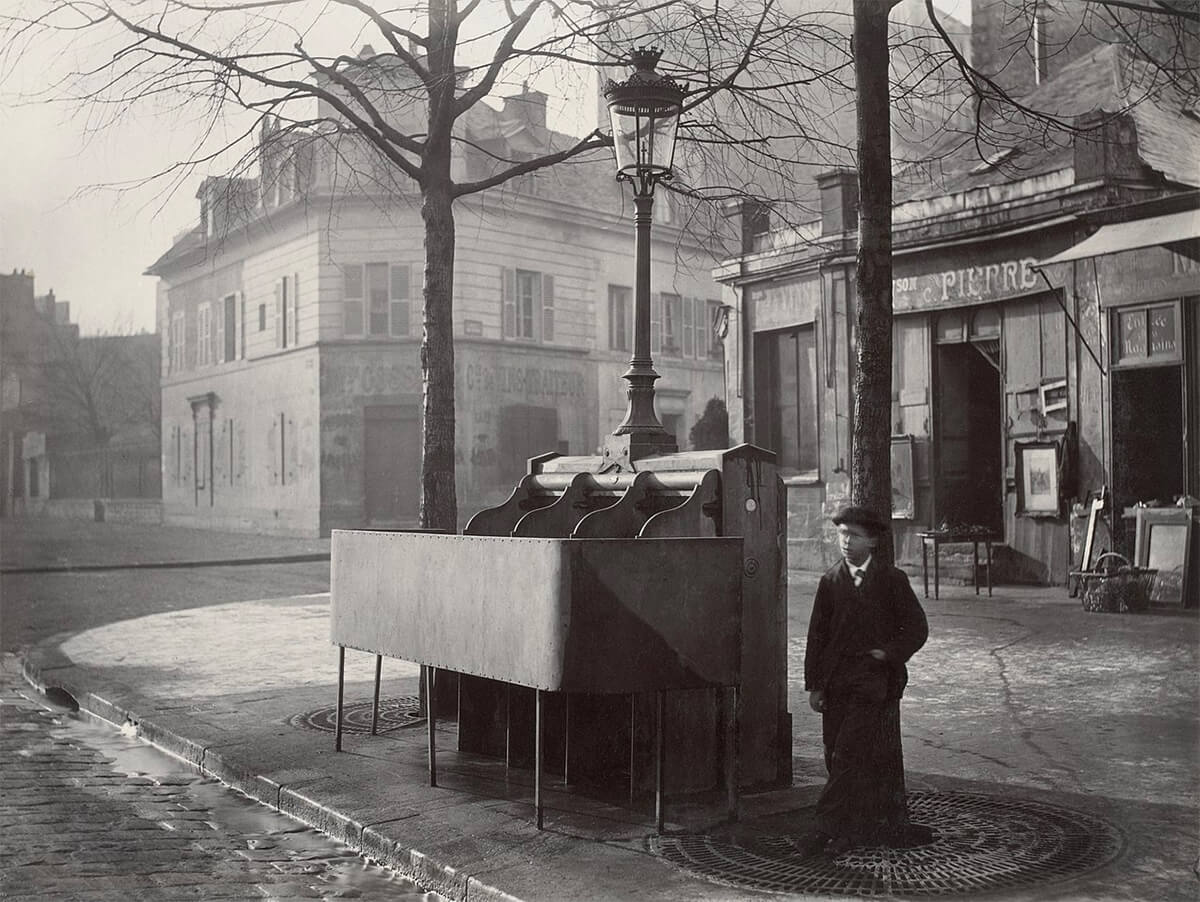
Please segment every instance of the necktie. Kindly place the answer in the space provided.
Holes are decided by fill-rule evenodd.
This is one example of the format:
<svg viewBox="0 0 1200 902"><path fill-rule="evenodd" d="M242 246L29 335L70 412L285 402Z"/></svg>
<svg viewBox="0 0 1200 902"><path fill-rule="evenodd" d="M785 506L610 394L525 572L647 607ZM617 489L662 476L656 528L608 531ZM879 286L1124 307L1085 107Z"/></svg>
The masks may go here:
<svg viewBox="0 0 1200 902"><path fill-rule="evenodd" d="M862 583L864 575L863 569L859 568L854 568L852 575L855 587L860 587Z"/></svg>

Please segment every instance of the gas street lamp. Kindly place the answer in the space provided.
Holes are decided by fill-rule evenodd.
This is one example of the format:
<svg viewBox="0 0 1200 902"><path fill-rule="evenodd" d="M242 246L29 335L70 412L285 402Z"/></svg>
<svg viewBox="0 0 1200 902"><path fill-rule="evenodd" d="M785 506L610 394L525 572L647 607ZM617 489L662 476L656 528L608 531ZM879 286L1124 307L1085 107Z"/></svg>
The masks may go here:
<svg viewBox="0 0 1200 902"><path fill-rule="evenodd" d="M633 49L629 60L635 70L625 82L608 81L603 91L610 111L618 181L629 181L634 187L635 219L635 253L634 338L629 370L622 376L628 382L628 404L625 418L605 444L605 467L616 465L626 469L640 457L677 451L675 440L659 422L654 410L654 383L659 377L653 367L650 346L651 225L654 186L671 178L676 135L686 85L654 71L662 52L655 47Z"/></svg>

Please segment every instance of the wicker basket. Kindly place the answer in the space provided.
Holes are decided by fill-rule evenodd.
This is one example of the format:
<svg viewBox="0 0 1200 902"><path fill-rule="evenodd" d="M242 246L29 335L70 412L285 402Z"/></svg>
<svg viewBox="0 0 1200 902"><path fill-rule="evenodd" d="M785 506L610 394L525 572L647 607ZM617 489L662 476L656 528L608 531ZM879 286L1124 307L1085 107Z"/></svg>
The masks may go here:
<svg viewBox="0 0 1200 902"><path fill-rule="evenodd" d="M1126 557L1110 551L1096 559L1093 570L1072 571L1071 575L1080 580L1082 604L1084 609L1091 612L1125 613L1146 610L1149 605L1149 591L1157 570L1132 566Z"/></svg>

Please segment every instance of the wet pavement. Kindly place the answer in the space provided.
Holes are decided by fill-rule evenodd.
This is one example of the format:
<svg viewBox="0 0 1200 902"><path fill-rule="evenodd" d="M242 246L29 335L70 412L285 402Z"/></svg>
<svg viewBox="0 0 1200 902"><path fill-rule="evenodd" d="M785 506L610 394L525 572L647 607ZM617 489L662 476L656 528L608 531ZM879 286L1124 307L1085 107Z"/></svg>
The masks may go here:
<svg viewBox="0 0 1200 902"><path fill-rule="evenodd" d="M362 858L352 850L231 790L127 731L41 699L21 677L18 662L7 654L0 666L0 896L6 899L169 900L324 899L397 900L440 902L441 898Z"/></svg>
<svg viewBox="0 0 1200 902"><path fill-rule="evenodd" d="M1200 844L1200 687L1197 680L1200 632L1195 612L1163 609L1140 615L1088 614L1060 588L998 587L991 599L962 586L943 586L941 600L923 600L931 622L931 641L915 658L902 716L909 787L915 805L940 827L939 841L918 851L860 853L834 862L802 861L788 845L805 829L823 778L817 717L806 708L799 667L815 574L791 573L790 655L795 777L792 788L744 796L738 825L721 824L709 799L669 800L667 837L655 838L651 806L613 803L551 784L545 832L534 829L530 774L454 752L454 724L439 724L441 787L428 787L423 729L397 728L375 737L350 733L341 754L333 752L332 736L303 726L298 716L330 707L336 690L336 651L329 645L326 595L274 598L154 615L81 632L27 651L27 672L34 683L70 687L85 705L161 744L253 797L317 827L452 898L708 900L754 898L930 897L944 898L1194 900L1200 892L1196 869ZM347 701L370 701L374 657L350 651ZM415 668L386 660L382 696L387 699L416 695Z"/></svg>

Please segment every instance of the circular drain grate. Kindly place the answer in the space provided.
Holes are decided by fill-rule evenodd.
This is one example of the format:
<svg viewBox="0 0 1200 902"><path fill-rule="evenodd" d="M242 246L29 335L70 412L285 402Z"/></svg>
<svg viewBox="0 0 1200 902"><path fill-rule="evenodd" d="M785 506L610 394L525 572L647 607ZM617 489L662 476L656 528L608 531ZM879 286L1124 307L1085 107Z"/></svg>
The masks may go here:
<svg viewBox="0 0 1200 902"><path fill-rule="evenodd" d="M1095 817L1049 805L969 794L912 792L908 795L910 821L933 828L935 839L927 845L909 849L857 848L831 860L820 856L802 856L795 845L799 835L760 836L739 844L718 841L705 835L651 838L651 851L695 874L728 885L759 890L883 897L955 896L1039 885L1078 876L1114 860L1124 843L1115 827Z"/></svg>
<svg viewBox="0 0 1200 902"><path fill-rule="evenodd" d="M401 696L380 701L377 728L377 734L424 723L425 719L420 713L418 696ZM370 733L372 710L372 702L364 702L343 705L342 733ZM312 712L292 716L287 722L292 726L327 732L336 732L336 705L322 708Z"/></svg>

